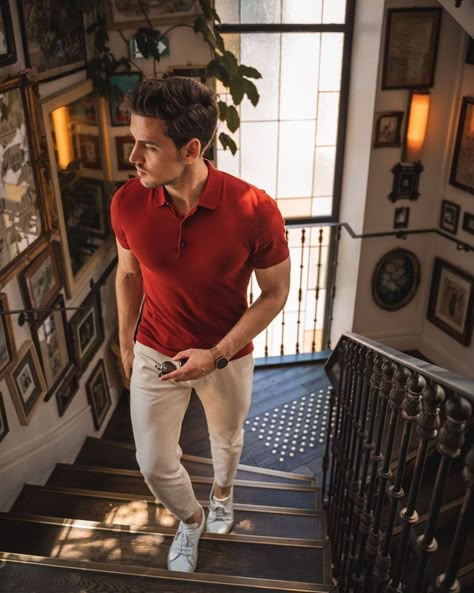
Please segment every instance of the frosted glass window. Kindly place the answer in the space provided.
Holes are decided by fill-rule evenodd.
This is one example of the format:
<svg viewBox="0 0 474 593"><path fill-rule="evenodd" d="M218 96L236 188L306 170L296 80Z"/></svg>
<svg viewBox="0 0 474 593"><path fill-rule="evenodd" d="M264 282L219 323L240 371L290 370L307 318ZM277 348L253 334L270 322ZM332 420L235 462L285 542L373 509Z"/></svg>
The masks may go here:
<svg viewBox="0 0 474 593"><path fill-rule="evenodd" d="M329 216L332 214L333 198L331 197L319 197L313 199L312 204L312 209L311 216L318 217Z"/></svg>
<svg viewBox="0 0 474 593"><path fill-rule="evenodd" d="M343 42L343 34L333 34L329 33L322 36L321 51L321 61L319 87L320 91L336 91L340 89L341 77Z"/></svg>
<svg viewBox="0 0 474 593"><path fill-rule="evenodd" d="M312 196L312 191L314 152L315 120L306 121L284 121L280 122L278 170L277 198L300 197Z"/></svg>
<svg viewBox="0 0 474 593"><path fill-rule="evenodd" d="M284 218L295 218L308 217L312 216L312 198L279 198L277 201L281 213Z"/></svg>
<svg viewBox="0 0 474 593"><path fill-rule="evenodd" d="M241 106L241 119L247 121L278 119L278 101L280 85L280 34L241 34L241 62L256 68L262 75L261 79L252 79L256 86L260 95L259 102L255 108L246 98Z"/></svg>
<svg viewBox="0 0 474 593"><path fill-rule="evenodd" d="M322 23L322 0L283 0L282 21L284 23L317 24Z"/></svg>
<svg viewBox="0 0 474 593"><path fill-rule="evenodd" d="M217 154L217 162L219 163L218 167L219 169L237 177L240 177L240 151L237 151L235 155L232 155L231 151L229 150L218 149Z"/></svg>
<svg viewBox="0 0 474 593"><path fill-rule="evenodd" d="M241 0L241 18L240 22L243 24L250 23L256 23L260 24L267 23L280 23L281 17L281 0Z"/></svg>
<svg viewBox="0 0 474 593"><path fill-rule="evenodd" d="M341 24L345 22L346 0L324 0L323 13L323 23L327 24L332 23L339 23Z"/></svg>
<svg viewBox="0 0 474 593"><path fill-rule="evenodd" d="M276 166L277 162L278 130L278 122L243 122L241 126L241 177L247 181L266 191L270 196L275 197L277 172Z"/></svg>
<svg viewBox="0 0 474 593"><path fill-rule="evenodd" d="M240 14L240 0L215 0L214 6L216 11L220 18L222 23L238 23Z"/></svg>
<svg viewBox="0 0 474 593"><path fill-rule="evenodd" d="M319 59L321 35L316 33L291 34L282 34L280 115L280 119L307 119L316 117Z"/></svg>
<svg viewBox="0 0 474 593"><path fill-rule="evenodd" d="M316 139L316 145L335 145L337 137L337 128L339 105L339 93L319 93L318 116Z"/></svg>
<svg viewBox="0 0 474 593"><path fill-rule="evenodd" d="M335 146L317 146L315 152L314 181L313 196L327 196L332 195L333 191L335 162Z"/></svg>

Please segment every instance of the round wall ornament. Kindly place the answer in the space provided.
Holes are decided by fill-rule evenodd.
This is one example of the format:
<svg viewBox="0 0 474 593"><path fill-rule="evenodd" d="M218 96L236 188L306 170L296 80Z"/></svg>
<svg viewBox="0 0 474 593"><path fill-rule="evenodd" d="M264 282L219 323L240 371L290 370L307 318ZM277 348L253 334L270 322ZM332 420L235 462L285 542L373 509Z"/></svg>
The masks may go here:
<svg viewBox="0 0 474 593"><path fill-rule="evenodd" d="M420 264L416 255L410 251L400 248L396 248L386 253L378 262L375 269L372 280L372 291L373 297L377 305L384 309L392 311L400 309L409 303L415 295L419 284L420 274Z"/></svg>

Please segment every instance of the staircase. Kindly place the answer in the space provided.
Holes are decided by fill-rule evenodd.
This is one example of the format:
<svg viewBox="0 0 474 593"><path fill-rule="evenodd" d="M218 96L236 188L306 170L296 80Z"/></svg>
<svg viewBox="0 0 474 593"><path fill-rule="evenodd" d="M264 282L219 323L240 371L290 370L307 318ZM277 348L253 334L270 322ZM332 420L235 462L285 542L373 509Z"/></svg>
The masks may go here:
<svg viewBox="0 0 474 593"><path fill-rule="evenodd" d="M319 492L310 477L240 465L234 487L235 509L235 525L232 533L225 535L204 533L200 541L197 571L191 575L166 570L167 555L177 524L175 518L152 497L138 470L133 445L108 439L88 438L73 465L58 464L45 486L25 485L10 512L0 514L0 593L82 593L86 592L141 593L149 592L210 593L249 593L263 590L267 593L308 592L332 592L330 553ZM197 497L206 509L212 481L212 466L209 459L184 455L183 462L191 476Z"/></svg>

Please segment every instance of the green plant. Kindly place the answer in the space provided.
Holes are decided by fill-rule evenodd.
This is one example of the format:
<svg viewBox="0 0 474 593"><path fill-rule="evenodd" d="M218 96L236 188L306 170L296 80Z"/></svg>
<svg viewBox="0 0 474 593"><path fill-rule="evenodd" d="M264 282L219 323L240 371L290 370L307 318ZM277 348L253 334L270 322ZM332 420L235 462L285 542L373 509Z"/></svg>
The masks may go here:
<svg viewBox="0 0 474 593"><path fill-rule="evenodd" d="M261 74L254 68L239 63L235 55L225 47L224 40L218 29L220 19L212 4L212 0L197 0L201 13L195 18L193 23L178 23L161 32L154 28L148 14L146 0L138 0L138 5L148 26L139 28L135 33L137 44L144 58L152 59L156 77L156 65L160 58L158 47L160 40L178 27L188 27L193 29L195 33L201 35L211 50L213 56L206 67L207 77L217 79L228 91L230 102L219 100L219 118L232 134L240 127L240 118L237 108L246 96L255 107L259 102L259 94L252 80L261 78ZM131 70L133 66L139 70L138 66L127 57L116 58L109 46L109 39L103 3L95 0L66 0L87 14L91 22L86 31L94 36L94 55L87 65L88 76L92 79L94 86L101 95L109 97L120 91L110 83L110 75L120 69ZM218 136L223 149L229 148L234 155L238 146L229 134L222 132ZM124 42L128 43L124 35L120 32Z"/></svg>

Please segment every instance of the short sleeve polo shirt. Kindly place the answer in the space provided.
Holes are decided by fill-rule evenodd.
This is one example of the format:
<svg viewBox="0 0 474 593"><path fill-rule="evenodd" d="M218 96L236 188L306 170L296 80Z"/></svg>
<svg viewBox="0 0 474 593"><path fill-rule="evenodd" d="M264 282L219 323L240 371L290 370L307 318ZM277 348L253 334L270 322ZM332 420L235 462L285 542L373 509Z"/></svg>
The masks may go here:
<svg viewBox="0 0 474 593"><path fill-rule="evenodd" d="M208 178L198 204L184 218L179 216L166 198L163 188L148 189L143 187L138 179L132 179L119 189L112 200L111 215L113 229L121 246L132 251L141 266L145 298L143 312L137 335L137 341L169 356L188 348L209 348L218 342L240 319L248 307L247 288L252 271L256 268L268 268L284 261L289 254L283 219L274 200L261 190L237 178L217 170L208 161ZM250 342L233 358L238 358L252 351L253 347Z"/></svg>

